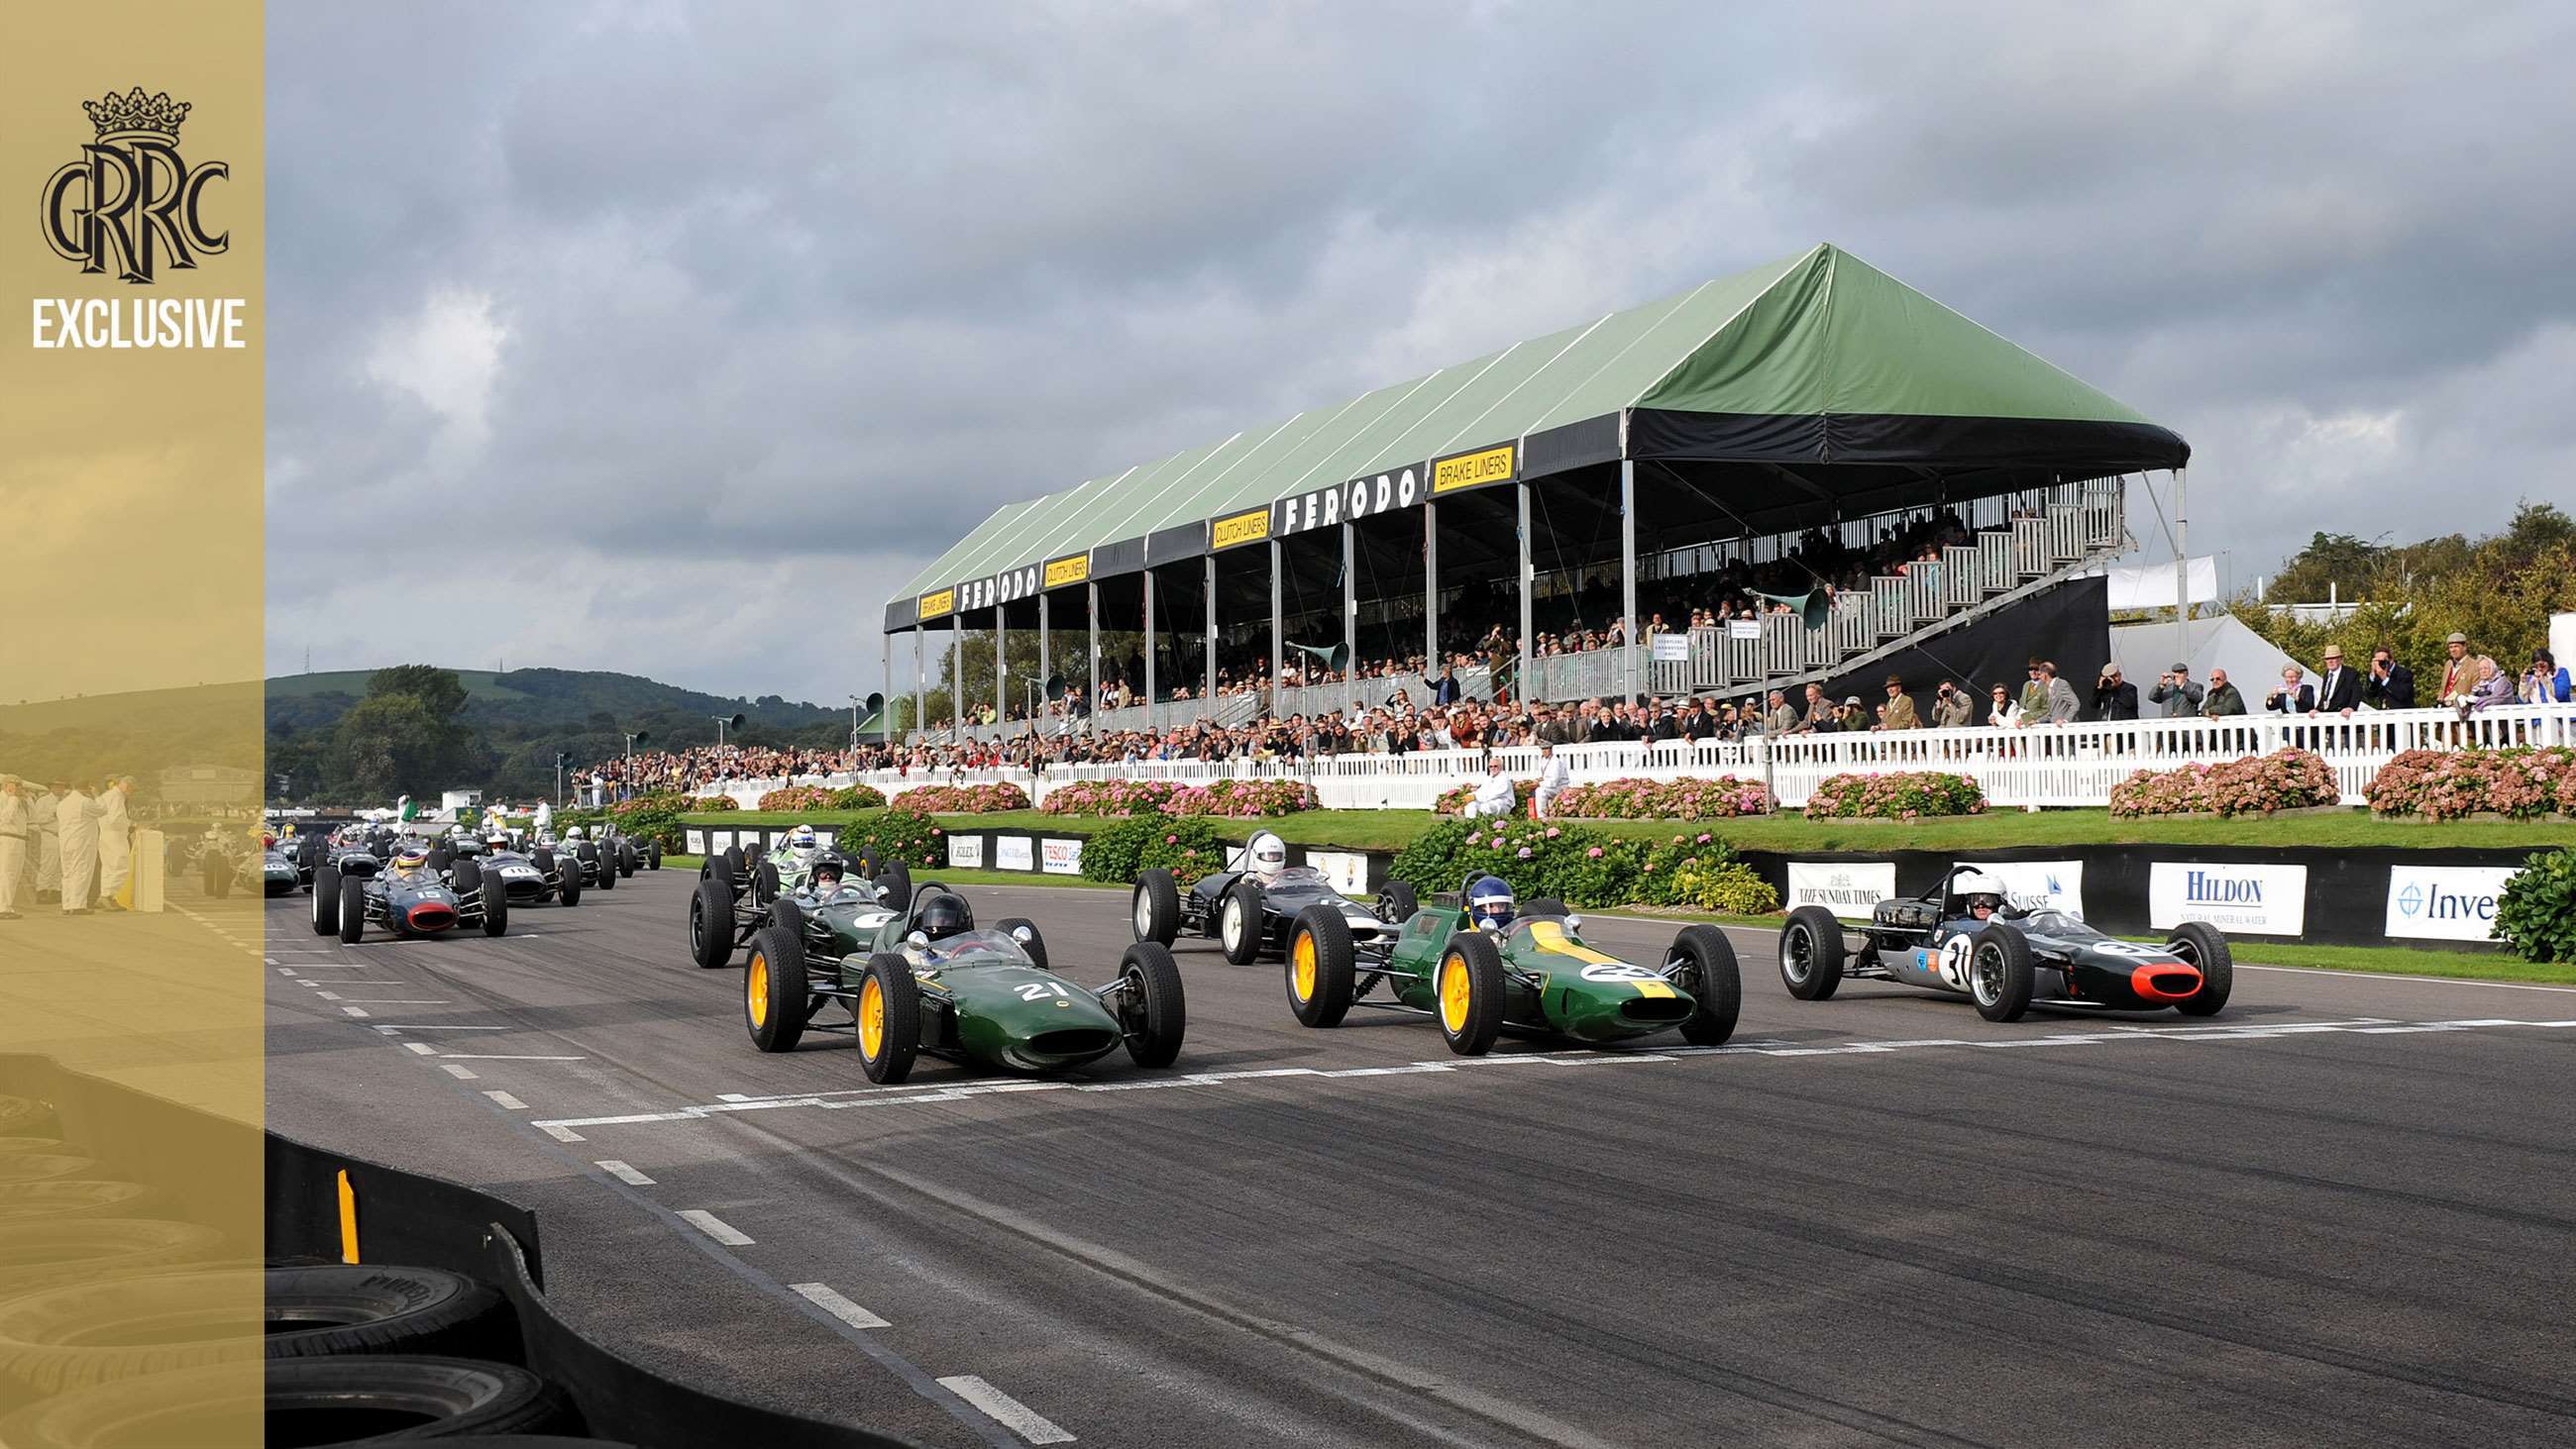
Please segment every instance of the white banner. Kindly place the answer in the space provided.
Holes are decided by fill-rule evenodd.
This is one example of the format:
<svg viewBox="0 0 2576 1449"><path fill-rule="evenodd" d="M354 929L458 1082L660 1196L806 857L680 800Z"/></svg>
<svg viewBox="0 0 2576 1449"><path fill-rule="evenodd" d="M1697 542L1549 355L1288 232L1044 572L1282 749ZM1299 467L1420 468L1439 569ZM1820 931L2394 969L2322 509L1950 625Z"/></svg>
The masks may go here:
<svg viewBox="0 0 2576 1449"><path fill-rule="evenodd" d="M686 844L685 853L701 856L708 854L705 831L698 828L688 828L685 833Z"/></svg>
<svg viewBox="0 0 2576 1449"><path fill-rule="evenodd" d="M1082 838L1065 839L1047 838L1041 842L1041 869L1043 873L1063 875L1076 875L1080 873L1083 844Z"/></svg>
<svg viewBox="0 0 2576 1449"><path fill-rule="evenodd" d="M2151 864L2149 886L2150 927L2163 931L2187 921L2208 922L2228 932L2296 937L2304 933L2307 866L2301 865L2158 861Z"/></svg>
<svg viewBox="0 0 2576 1449"><path fill-rule="evenodd" d="M1035 869L1033 854L1033 842L1027 836L996 836L994 869L1009 871L1030 871Z"/></svg>
<svg viewBox="0 0 2576 1449"><path fill-rule="evenodd" d="M2510 867L2434 867L2395 865L2391 867L2383 930L2388 937L2482 942L2490 940L2497 898L2517 870Z"/></svg>
<svg viewBox="0 0 2576 1449"><path fill-rule="evenodd" d="M2029 862L1974 862L1980 871L2001 881L2012 903L2023 910L2056 910L2079 917L2083 916L2082 861Z"/></svg>
<svg viewBox="0 0 2576 1449"><path fill-rule="evenodd" d="M1306 851L1306 864L1320 872L1336 891L1355 898L1367 899L1367 857L1363 853L1310 850Z"/></svg>
<svg viewBox="0 0 2576 1449"><path fill-rule="evenodd" d="M1792 910L1809 905L1822 906L1843 919L1868 919L1879 902L1896 896L1894 863L1815 863L1791 862L1787 867L1788 890L1784 908Z"/></svg>
<svg viewBox="0 0 2576 1449"><path fill-rule="evenodd" d="M1726 635L1731 639L1759 639L1761 635L1761 626L1758 619L1739 618L1727 620Z"/></svg>
<svg viewBox="0 0 2576 1449"><path fill-rule="evenodd" d="M710 853L720 855L732 847L734 840L734 831L714 831L709 839Z"/></svg>
<svg viewBox="0 0 2576 1449"><path fill-rule="evenodd" d="M953 868L981 868L984 860L983 839L981 835L952 835L947 837L947 863Z"/></svg>
<svg viewBox="0 0 2576 1449"><path fill-rule="evenodd" d="M1677 633L1663 633L1649 636L1650 658L1653 662L1687 662L1689 657L1689 638L1687 634Z"/></svg>

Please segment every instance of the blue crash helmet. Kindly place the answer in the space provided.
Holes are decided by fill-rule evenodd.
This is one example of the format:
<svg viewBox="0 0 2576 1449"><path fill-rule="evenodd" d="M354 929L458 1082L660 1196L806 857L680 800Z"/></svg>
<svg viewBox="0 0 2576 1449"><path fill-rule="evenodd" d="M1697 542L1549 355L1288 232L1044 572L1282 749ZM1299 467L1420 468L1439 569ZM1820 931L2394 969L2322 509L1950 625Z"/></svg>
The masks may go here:
<svg viewBox="0 0 2576 1449"><path fill-rule="evenodd" d="M1515 902L1512 890L1507 881L1488 875L1472 883L1466 894L1466 904L1471 926L1499 931L1509 926L1515 915Z"/></svg>

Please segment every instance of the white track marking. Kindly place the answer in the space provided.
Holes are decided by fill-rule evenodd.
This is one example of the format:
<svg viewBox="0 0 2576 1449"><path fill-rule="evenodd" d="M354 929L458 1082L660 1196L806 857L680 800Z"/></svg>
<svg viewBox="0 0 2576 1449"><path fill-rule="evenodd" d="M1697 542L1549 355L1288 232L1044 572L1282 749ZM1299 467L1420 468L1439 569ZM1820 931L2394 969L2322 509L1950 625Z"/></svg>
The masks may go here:
<svg viewBox="0 0 2576 1449"><path fill-rule="evenodd" d="M495 1090L488 1090L483 1093L498 1105L509 1110L527 1110L527 1104L507 1091Z"/></svg>
<svg viewBox="0 0 2576 1449"><path fill-rule="evenodd" d="M460 1060L533 1061L584 1061L586 1057L574 1055L532 1055L457 1053L439 1053L443 1058Z"/></svg>
<svg viewBox="0 0 2576 1449"><path fill-rule="evenodd" d="M548 1130L718 1119L729 1114L791 1108L834 1110L911 1107L1041 1092L1108 1094L1294 1079L1317 1083L1402 1075L1433 1075L1521 1065L1563 1068L1616 1063L1667 1063L1708 1056L1749 1056L1773 1058L1872 1057L1907 1051L1958 1049L2039 1049L2159 1041L2197 1045L2305 1036L2576 1028L2576 1020L2475 1019L2403 1023L2371 1018L2351 1022L2149 1027L2114 1022L2102 1030L1980 1040L1945 1038L1857 1042L1811 1046L1759 1039L1710 1047L1673 1046L1650 1053L1568 1051L1423 1061L1397 1066L1335 1069L1295 1067L1226 1072L1184 1073L1114 1082L1016 1081L844 1090L790 1097L752 1097L726 1093L718 1101L663 1111L540 1121L533 1124Z"/></svg>
<svg viewBox="0 0 2576 1449"><path fill-rule="evenodd" d="M939 1378L939 1383L979 1410L1032 1444L1057 1444L1077 1442L1074 1436L977 1376L961 1375Z"/></svg>
<svg viewBox="0 0 2576 1449"><path fill-rule="evenodd" d="M874 1329L890 1327L890 1322L821 1283L789 1284L790 1289L822 1308L844 1323L855 1329Z"/></svg>
<svg viewBox="0 0 2576 1449"><path fill-rule="evenodd" d="M416 1054L425 1056L436 1054L436 1049L433 1045L425 1043L406 1043L407 1049Z"/></svg>
<svg viewBox="0 0 2576 1449"><path fill-rule="evenodd" d="M353 1018L369 1018L372 1014L360 1007L343 1005L341 1008L345 1014Z"/></svg>
<svg viewBox="0 0 2576 1449"><path fill-rule="evenodd" d="M441 1068L460 1080L478 1080L480 1075L466 1068L452 1064L443 1064Z"/></svg>
<svg viewBox="0 0 2576 1449"><path fill-rule="evenodd" d="M559 1142L574 1143L586 1140L582 1135L558 1124L538 1123L539 1128Z"/></svg>
<svg viewBox="0 0 2576 1449"><path fill-rule="evenodd" d="M2490 981L2472 978L2408 975L2388 973L2347 971L2332 968L2271 966L2239 962L2234 969L2264 971L2365 980L2407 981L2419 983L2576 994L2576 987L2527 983Z"/></svg>
<svg viewBox="0 0 2576 1449"><path fill-rule="evenodd" d="M441 999L395 999L347 998L347 1000L371 1004L454 1004L450 1001Z"/></svg>
<svg viewBox="0 0 2576 1449"><path fill-rule="evenodd" d="M653 1179L634 1168L623 1160L610 1159L597 1161L595 1165L630 1186L650 1186L656 1184Z"/></svg>
<svg viewBox="0 0 2576 1449"><path fill-rule="evenodd" d="M316 994L320 999L328 1001L337 1001L341 999L337 993L317 988Z"/></svg>
<svg viewBox="0 0 2576 1449"><path fill-rule="evenodd" d="M705 1210L680 1210L677 1215L720 1243L729 1246L749 1246L755 1241Z"/></svg>
<svg viewBox="0 0 2576 1449"><path fill-rule="evenodd" d="M441 1032L456 1031L506 1031L527 1030L523 1027L472 1025L440 1023L436 1024L377 1024L374 1029L383 1032L391 1032L412 1030Z"/></svg>

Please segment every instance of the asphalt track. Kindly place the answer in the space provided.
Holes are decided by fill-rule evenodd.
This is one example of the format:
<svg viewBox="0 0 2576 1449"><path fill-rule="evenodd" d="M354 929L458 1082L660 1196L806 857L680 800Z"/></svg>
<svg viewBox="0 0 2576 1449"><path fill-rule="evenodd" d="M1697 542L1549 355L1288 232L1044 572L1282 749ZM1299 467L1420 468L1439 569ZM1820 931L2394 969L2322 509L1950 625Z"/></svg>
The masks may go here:
<svg viewBox="0 0 2576 1449"><path fill-rule="evenodd" d="M1733 932L1748 982L1741 1029L1727 1049L1572 1052L1508 1038L1489 1060L1457 1062L1427 1020L1362 1013L1332 1032L1297 1027L1273 965L1231 968L1206 944L1181 950L1192 1022L1179 1070L1145 1075L1117 1056L1066 1082L1030 1084L925 1060L906 1087L869 1088L845 1032L763 1057L742 1029L738 970L695 971L681 941L690 872L662 871L564 909L520 909L506 938L347 946L310 934L304 898L273 902L268 922L270 1121L281 1132L484 1186L540 1212L551 1290L568 1316L647 1365L738 1395L942 1445L2347 1444L2576 1443L2576 991L2251 969L2216 1023L2049 1013L1990 1027L1964 1004L1871 982L1807 1005L1780 989L1764 932ZM1126 938L1123 894L1035 887L970 889L980 916L1032 915L1068 974L1105 981ZM1598 918L1586 934L1612 949L1654 950L1671 927Z"/></svg>

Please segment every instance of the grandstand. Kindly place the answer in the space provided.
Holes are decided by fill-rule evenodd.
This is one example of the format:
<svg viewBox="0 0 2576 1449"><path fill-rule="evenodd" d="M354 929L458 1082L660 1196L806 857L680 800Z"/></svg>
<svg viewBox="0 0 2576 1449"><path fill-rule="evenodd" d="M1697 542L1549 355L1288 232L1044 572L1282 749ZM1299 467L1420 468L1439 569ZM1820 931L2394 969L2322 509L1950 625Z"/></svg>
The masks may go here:
<svg viewBox="0 0 2576 1449"><path fill-rule="evenodd" d="M1837 248L1825 246L1377 391L997 510L886 603L888 681L898 633L914 636L916 715L938 651L962 664L969 633L987 633L999 663L1008 630L1037 629L1047 691L1136 702L1089 712L1093 728L1153 728L1372 705L1452 661L1465 691L1555 700L1757 690L1831 678L2033 599L2127 548L2126 477L2186 465L2188 446L2169 430ZM1142 637L1130 658L1103 658L1102 632ZM1004 722L1016 714L1013 682L997 668L994 706Z"/></svg>

